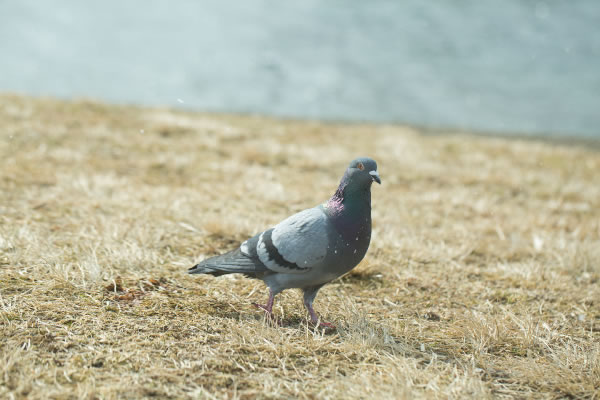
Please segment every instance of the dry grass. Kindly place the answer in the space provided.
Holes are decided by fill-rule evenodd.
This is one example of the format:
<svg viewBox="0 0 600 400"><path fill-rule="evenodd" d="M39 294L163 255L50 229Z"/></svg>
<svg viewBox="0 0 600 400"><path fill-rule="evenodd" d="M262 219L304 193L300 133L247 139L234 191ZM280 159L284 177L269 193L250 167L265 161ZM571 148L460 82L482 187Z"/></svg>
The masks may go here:
<svg viewBox="0 0 600 400"><path fill-rule="evenodd" d="M202 397L207 398L460 398L469 397L600 398L600 152L540 142L454 135L426 137L406 127L326 124L109 106L90 102L71 103L0 95L0 398ZM298 292L290 291L278 296L275 312L283 317L284 327L271 327L250 304L266 296L262 283L235 276L217 278L185 275L186 269L201 258L221 252L292 213L321 202L332 194L348 161L362 154L377 159L384 184L373 190L374 239L365 261L353 273L326 286L317 297L316 309L338 326L337 332L327 335L308 327Z"/></svg>

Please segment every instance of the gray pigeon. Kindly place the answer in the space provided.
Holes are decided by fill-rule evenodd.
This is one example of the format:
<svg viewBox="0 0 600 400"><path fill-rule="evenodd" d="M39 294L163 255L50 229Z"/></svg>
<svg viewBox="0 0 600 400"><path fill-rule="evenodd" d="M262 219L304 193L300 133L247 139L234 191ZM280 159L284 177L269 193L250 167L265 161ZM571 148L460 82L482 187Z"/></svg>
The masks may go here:
<svg viewBox="0 0 600 400"><path fill-rule="evenodd" d="M369 158L357 158L350 163L335 193L327 202L293 215L275 226L245 241L237 248L227 253L207 259L189 269L189 274L209 274L215 276L236 273L263 280L269 288L269 297L266 305L253 304L272 317L272 309L275 295L288 288L298 288L303 290L304 304L309 312L312 324L320 323L312 306L318 290L324 285L350 271L363 259L369 246L371 234L371 185L373 181L381 183L376 162ZM335 328L331 323L320 322L321 327Z"/></svg>

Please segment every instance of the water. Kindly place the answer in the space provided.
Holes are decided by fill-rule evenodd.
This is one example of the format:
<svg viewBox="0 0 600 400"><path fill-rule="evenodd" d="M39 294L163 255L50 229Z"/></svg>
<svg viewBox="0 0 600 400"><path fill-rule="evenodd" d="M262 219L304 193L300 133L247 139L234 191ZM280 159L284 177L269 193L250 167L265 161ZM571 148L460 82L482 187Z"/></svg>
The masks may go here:
<svg viewBox="0 0 600 400"><path fill-rule="evenodd" d="M600 138L600 3L596 0L558 1L489 0L424 1L420 0L387 1L317 0L178 1L106 0L100 2L68 0L0 0L0 90L68 98L85 96L116 102L219 111L248 112L313 119L410 123L423 126L507 133L556 134Z"/></svg>

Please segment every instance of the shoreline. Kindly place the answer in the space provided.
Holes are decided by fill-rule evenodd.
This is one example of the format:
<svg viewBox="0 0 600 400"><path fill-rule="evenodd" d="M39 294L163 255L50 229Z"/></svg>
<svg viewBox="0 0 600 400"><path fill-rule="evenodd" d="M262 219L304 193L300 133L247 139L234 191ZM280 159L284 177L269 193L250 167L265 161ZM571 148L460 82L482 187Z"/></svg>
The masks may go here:
<svg viewBox="0 0 600 400"><path fill-rule="evenodd" d="M564 146L575 146L600 150L600 131L597 138L584 135L568 134L558 132L548 133L534 132L536 133L487 131L483 130L469 130L450 127L433 127L416 123L394 122L360 121L329 119L313 119L254 113L250 112L232 112L196 109L184 107L175 107L167 105L152 106L129 103L107 102L97 98L89 97L64 98L49 96L38 96L9 92L0 92L0 101L11 98L26 99L69 104L89 103L118 108L144 110L161 110L210 116L244 118L255 118L283 122L306 124L319 124L325 126L360 126L383 127L387 126L413 130L427 136L460 136L482 138L494 138L512 140L520 140L534 142L542 142Z"/></svg>

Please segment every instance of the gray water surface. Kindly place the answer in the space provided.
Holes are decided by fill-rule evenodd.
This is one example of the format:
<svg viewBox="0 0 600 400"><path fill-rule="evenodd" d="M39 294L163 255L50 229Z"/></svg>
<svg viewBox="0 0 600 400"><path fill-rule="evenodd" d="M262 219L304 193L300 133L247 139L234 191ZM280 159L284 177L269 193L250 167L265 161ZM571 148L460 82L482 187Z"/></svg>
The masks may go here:
<svg viewBox="0 0 600 400"><path fill-rule="evenodd" d="M283 1L267 0L224 1L108 0L99 1L51 0L0 0L0 91L64 97L93 97L112 102L172 106L211 111L246 112L313 119L409 123L425 126L506 133L557 134L600 138L600 0L534 2L519 0L394 1L322 0Z"/></svg>

